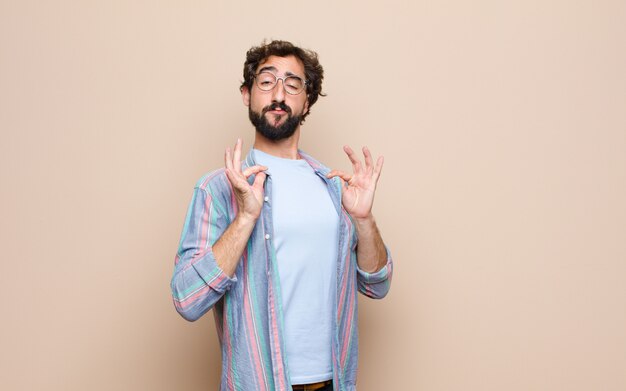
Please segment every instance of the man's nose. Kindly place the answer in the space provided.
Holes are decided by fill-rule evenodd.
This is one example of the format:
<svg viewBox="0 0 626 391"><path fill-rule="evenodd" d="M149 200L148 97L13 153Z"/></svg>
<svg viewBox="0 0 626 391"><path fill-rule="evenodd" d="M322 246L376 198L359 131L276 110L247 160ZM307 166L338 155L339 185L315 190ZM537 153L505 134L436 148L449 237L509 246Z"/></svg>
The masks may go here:
<svg viewBox="0 0 626 391"><path fill-rule="evenodd" d="M285 98L284 82L282 79L278 79L276 84L273 90L273 100L279 102L283 102Z"/></svg>

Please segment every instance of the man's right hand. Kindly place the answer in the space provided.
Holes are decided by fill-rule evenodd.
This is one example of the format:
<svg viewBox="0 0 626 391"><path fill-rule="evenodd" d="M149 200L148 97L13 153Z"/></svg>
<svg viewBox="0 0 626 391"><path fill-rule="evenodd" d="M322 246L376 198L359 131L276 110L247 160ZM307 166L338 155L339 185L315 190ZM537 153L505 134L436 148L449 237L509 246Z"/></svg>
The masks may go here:
<svg viewBox="0 0 626 391"><path fill-rule="evenodd" d="M242 139L238 139L232 153L230 147L225 150L225 172L228 179L231 184L237 201L238 207L237 218L250 222L255 222L260 215L262 209L264 196L264 190L263 186L266 176L264 172L268 167L256 165L249 167L242 171L241 164ZM253 174L257 174L252 185L248 183L247 178Z"/></svg>

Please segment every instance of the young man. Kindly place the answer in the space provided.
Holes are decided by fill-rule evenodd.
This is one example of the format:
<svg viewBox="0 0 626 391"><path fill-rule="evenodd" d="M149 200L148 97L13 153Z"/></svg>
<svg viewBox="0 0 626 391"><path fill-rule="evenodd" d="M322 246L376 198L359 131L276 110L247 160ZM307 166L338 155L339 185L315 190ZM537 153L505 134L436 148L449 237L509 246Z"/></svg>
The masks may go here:
<svg viewBox="0 0 626 391"><path fill-rule="evenodd" d="M304 50L284 41L274 41L248 50L241 90L252 123L256 129L254 146L242 162L242 140L238 140L233 150L225 149L225 167L209 173L198 181L188 211L176 259L171 288L176 309L186 320L195 321L212 307L222 349L222 369L221 390L355 390L357 363L357 291L373 298L382 298L388 293L392 274L392 262L371 212L376 186L383 164L382 156L375 163L368 149L363 147L364 165L348 146L343 149L352 163L353 174L330 170L298 148L301 126L321 92L323 70L314 52Z"/></svg>

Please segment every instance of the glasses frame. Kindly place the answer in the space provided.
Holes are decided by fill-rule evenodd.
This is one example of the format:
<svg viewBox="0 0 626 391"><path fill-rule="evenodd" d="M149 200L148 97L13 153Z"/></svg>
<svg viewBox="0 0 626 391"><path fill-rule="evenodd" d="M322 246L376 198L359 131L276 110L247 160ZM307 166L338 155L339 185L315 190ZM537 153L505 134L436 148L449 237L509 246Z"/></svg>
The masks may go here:
<svg viewBox="0 0 626 391"><path fill-rule="evenodd" d="M287 94L292 95L298 95L305 91L308 85L308 81L296 75L291 75L280 77L271 72L267 71L263 71L253 75L255 81L255 85L262 91L268 92L271 91L278 85L278 80L282 80L283 89ZM299 79L303 82L303 86L301 90L296 93L292 93L287 90L285 86L285 80L288 78L295 78ZM262 74L271 74L276 80L274 84L271 88L266 90L261 87L256 80L258 80L258 76Z"/></svg>

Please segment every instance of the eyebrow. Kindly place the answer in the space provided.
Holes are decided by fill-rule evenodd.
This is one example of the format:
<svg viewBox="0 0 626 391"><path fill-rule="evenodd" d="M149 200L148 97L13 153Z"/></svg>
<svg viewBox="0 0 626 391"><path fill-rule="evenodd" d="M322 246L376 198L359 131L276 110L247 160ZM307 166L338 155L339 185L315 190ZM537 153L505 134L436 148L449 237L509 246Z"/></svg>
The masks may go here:
<svg viewBox="0 0 626 391"><path fill-rule="evenodd" d="M257 73L260 73L266 71L272 71L277 72L277 68L273 66L266 66L259 69Z"/></svg>
<svg viewBox="0 0 626 391"><path fill-rule="evenodd" d="M269 71L276 72L279 70L276 67L272 66L267 66L260 68L256 74L261 73L265 71ZM284 76L294 76L298 77L302 79L302 77L289 71L288 71L284 73Z"/></svg>

